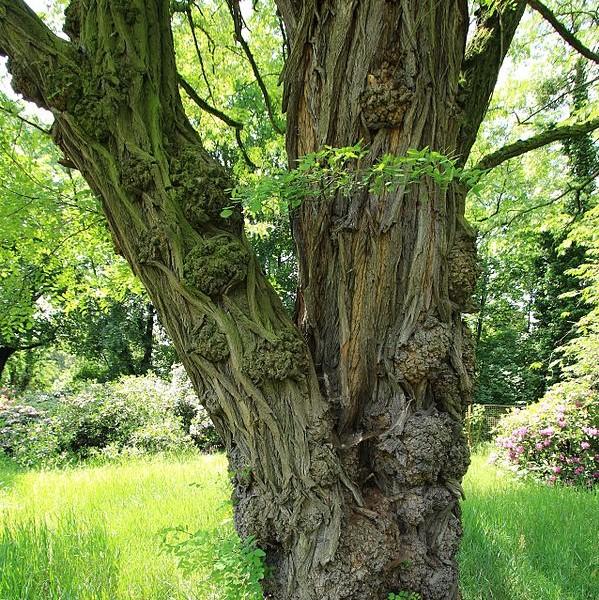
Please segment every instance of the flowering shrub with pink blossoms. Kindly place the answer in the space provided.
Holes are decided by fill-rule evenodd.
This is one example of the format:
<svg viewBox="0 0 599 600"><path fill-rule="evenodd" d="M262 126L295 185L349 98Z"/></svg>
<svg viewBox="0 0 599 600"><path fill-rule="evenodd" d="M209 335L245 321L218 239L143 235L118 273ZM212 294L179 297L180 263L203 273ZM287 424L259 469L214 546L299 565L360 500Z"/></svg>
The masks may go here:
<svg viewBox="0 0 599 600"><path fill-rule="evenodd" d="M599 393L584 381L565 381L551 387L541 401L521 409L515 409L501 420L495 431L500 456L515 472L533 476L551 483L559 482L570 484L590 486L599 483Z"/></svg>

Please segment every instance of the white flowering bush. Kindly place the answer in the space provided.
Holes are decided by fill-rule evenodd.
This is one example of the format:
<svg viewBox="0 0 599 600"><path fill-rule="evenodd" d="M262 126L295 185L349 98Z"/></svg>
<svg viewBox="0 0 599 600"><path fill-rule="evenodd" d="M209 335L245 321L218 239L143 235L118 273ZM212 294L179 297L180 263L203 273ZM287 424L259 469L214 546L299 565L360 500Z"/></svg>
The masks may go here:
<svg viewBox="0 0 599 600"><path fill-rule="evenodd" d="M515 409L501 420L496 430L497 436L496 441L501 459L517 472L535 477L551 483L561 482L565 484L591 486L599 483L599 393L584 380L564 382L551 387L541 401L520 409Z"/></svg>
<svg viewBox="0 0 599 600"><path fill-rule="evenodd" d="M104 384L89 384L75 392L50 396L46 394L30 394L20 399L10 398L4 394L0 394L0 450L25 466L53 466L82 459L102 457L110 459L122 454L145 454L188 451L195 447L206 451L222 446L204 408L200 404L184 372L178 367L173 374L172 381L165 381L153 375L124 377L117 381Z"/></svg>

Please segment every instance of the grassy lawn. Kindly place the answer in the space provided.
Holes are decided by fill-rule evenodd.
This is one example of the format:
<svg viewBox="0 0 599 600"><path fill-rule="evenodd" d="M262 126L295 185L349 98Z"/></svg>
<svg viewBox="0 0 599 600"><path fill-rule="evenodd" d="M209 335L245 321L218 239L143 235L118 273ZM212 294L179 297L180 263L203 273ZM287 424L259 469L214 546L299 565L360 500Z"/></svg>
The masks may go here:
<svg viewBox="0 0 599 600"><path fill-rule="evenodd" d="M181 575L172 556L161 551L161 530L182 525L193 530L218 528L229 516L226 464L223 456L207 456L177 460L157 459L49 472L22 472L0 461L0 600L168 600L217 598L198 586L203 574L198 572L195 580ZM599 528L599 494L569 489L551 488L516 481L487 464L483 457L475 457L465 485L467 499L464 503L465 536L461 556L464 600L588 600L599 597L599 549L597 539Z"/></svg>

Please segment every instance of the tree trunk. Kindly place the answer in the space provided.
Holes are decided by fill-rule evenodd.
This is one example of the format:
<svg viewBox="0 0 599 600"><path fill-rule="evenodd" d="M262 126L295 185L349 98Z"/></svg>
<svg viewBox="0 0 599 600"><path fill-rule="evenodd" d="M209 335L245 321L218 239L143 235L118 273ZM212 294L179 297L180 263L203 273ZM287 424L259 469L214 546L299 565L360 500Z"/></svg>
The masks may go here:
<svg viewBox="0 0 599 600"><path fill-rule="evenodd" d="M469 462L467 443L462 431L462 415L470 396L472 364L470 336L461 319L476 278L474 235L463 219L465 191L454 185L444 191L427 178L391 193L377 195L365 191L349 198L340 195L332 202L305 202L293 220L301 268L300 323L308 338L321 384L337 409L336 432L341 443L338 453L345 472L358 485L363 506L347 506L338 555L344 559L327 570L327 581L340 576L343 585L330 592L323 582L323 598L385 598L385 592L403 589L419 592L425 598L454 598L457 594L456 553L461 533L459 513L460 482ZM365 2L337 2L334 10L323 9L292 38L300 67L291 66L296 77L287 79L289 127L288 152L291 163L299 156L326 146L341 147L363 140L369 144L368 165L387 153L404 155L408 149L426 147L456 156L460 124L458 98L468 19L466 7L451 3L371 1Z"/></svg>
<svg viewBox="0 0 599 600"><path fill-rule="evenodd" d="M16 348L8 347L4 346L0 346L0 378L1 380L5 368L7 363L10 358L17 350Z"/></svg>
<svg viewBox="0 0 599 600"><path fill-rule="evenodd" d="M151 303L147 303L145 310L145 316L142 316L140 324L140 330L142 334L142 345L144 352L137 373L143 375L152 369L152 358L154 343L154 323L155 311L153 306Z"/></svg>
<svg viewBox="0 0 599 600"><path fill-rule="evenodd" d="M15 88L55 114L54 139L100 197L117 247L142 281L225 445L234 475L235 521L241 535L253 534L266 552L272 575L265 584L266 594L278 600L344 600L384 599L392 591L413 590L427 600L458 598L456 554L461 533L459 512L460 482L469 460L461 419L470 394L472 365L470 336L461 319L475 282L474 234L463 219L465 191L455 184L442 190L428 178L380 196L366 192L325 202L306 201L293 218L301 272L299 306L301 336L262 273L244 235L241 214L221 218L231 184L223 168L208 155L183 112L178 92L168 0L71 1L66 26L72 44L51 35L21 0L0 0L0 49L8 55ZM326 144L341 146L367 141L370 165L385 153L405 154L407 149L428 147L464 159L474 140L502 60L524 5L518 1L509 19L498 10L480 21L488 28L471 54L464 52L468 18L466 0L433 3L416 0L278 0L293 46L286 70L289 160L293 167L295 159ZM494 69L477 70L475 57L488 57ZM472 75L472 89L459 86L461 72Z"/></svg>

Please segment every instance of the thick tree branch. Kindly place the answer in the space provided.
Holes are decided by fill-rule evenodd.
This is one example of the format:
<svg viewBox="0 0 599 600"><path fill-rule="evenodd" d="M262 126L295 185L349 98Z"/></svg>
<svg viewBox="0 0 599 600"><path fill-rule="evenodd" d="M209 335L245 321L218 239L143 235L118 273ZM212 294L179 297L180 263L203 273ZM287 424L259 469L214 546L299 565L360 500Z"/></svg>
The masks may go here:
<svg viewBox="0 0 599 600"><path fill-rule="evenodd" d="M486 113L500 70L526 6L526 0L498 0L492 8L481 10L477 18L477 30L468 45L462 69L463 80L460 104L464 114L463 122L458 140L457 150L460 157L460 162L464 164L476 139L479 127Z"/></svg>
<svg viewBox="0 0 599 600"><path fill-rule="evenodd" d="M46 109L54 108L60 84L55 74L69 70L76 73L76 62L69 59L71 44L55 35L23 0L0 0L0 54L9 56L9 68L13 77L13 88L27 99Z"/></svg>
<svg viewBox="0 0 599 600"><path fill-rule="evenodd" d="M491 169L511 159L526 153L557 141L561 141L582 136L591 132L599 128L599 118L584 122L570 125L565 125L549 129L524 140L519 140L483 157L476 165L473 169L482 171Z"/></svg>
<svg viewBox="0 0 599 600"><path fill-rule="evenodd" d="M586 58L594 62L599 64L599 55L586 46L562 24L553 12L543 3L536 0L527 0L528 5L542 16L568 44Z"/></svg>

